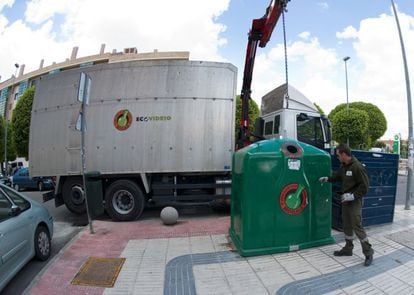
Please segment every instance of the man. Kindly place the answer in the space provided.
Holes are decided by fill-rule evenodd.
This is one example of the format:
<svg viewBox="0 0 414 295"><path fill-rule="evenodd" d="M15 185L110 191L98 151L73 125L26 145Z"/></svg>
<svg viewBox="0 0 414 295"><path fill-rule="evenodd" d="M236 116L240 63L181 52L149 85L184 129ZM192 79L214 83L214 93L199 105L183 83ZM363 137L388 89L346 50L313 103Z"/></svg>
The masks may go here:
<svg viewBox="0 0 414 295"><path fill-rule="evenodd" d="M361 243L363 253L365 256L364 266L368 266L372 264L374 251L368 240L367 235L362 225L362 212L363 196L368 192L369 182L365 169L359 161L352 155L349 147L345 144L341 144L336 147L336 154L341 164L340 169L330 177L324 176L319 179L320 183L342 181L341 190L342 214L343 229L346 243L344 247L338 251L334 251L334 256L352 256L353 247L353 235L355 233Z"/></svg>

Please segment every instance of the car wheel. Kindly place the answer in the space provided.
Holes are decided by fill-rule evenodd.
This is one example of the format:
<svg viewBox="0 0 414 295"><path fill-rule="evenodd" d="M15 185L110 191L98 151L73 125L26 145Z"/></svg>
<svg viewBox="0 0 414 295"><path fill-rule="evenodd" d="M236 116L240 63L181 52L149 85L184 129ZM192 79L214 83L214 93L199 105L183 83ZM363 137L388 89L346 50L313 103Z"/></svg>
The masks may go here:
<svg viewBox="0 0 414 295"><path fill-rule="evenodd" d="M18 184L14 184L13 187L16 191L20 191L20 188Z"/></svg>
<svg viewBox="0 0 414 295"><path fill-rule="evenodd" d="M39 183L38 181L38 189L39 191L43 191L44 189L44 184L41 180Z"/></svg>
<svg viewBox="0 0 414 295"><path fill-rule="evenodd" d="M113 183L106 189L105 196L105 206L106 210L110 217L114 220L125 221L129 221L138 219L141 215L143 211L145 204L145 199L144 195L142 191L138 185L132 181L128 180L118 180Z"/></svg>
<svg viewBox="0 0 414 295"><path fill-rule="evenodd" d="M86 213L86 204L84 194L83 182L81 177L71 177L66 179L63 185L62 190L63 199L66 206L70 211L76 214L80 215Z"/></svg>
<svg viewBox="0 0 414 295"><path fill-rule="evenodd" d="M44 226L38 226L35 233L34 243L35 249L35 255L36 259L43 261L47 260L50 257L51 253L51 244L50 235L48 229Z"/></svg>

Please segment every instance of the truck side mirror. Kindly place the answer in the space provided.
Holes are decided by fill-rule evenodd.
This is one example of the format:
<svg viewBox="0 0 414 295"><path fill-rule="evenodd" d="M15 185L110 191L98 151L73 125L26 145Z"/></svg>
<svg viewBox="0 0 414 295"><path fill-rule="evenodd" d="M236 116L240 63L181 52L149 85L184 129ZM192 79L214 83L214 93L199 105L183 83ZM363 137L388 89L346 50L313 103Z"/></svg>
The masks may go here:
<svg viewBox="0 0 414 295"><path fill-rule="evenodd" d="M321 117L324 128L325 129L326 143L331 143L332 139L331 123L329 119L327 117L323 116Z"/></svg>
<svg viewBox="0 0 414 295"><path fill-rule="evenodd" d="M260 117L259 117L255 119L254 132L253 136L259 140L260 140L264 139L263 135L264 125L264 119Z"/></svg>

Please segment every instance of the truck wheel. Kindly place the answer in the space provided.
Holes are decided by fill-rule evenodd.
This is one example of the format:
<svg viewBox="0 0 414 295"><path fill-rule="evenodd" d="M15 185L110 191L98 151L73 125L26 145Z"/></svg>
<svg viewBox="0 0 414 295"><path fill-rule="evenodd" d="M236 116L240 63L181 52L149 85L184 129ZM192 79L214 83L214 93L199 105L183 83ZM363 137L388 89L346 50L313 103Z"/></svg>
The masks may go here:
<svg viewBox="0 0 414 295"><path fill-rule="evenodd" d="M125 221L129 221L138 219L141 215L143 211L145 204L145 199L144 195L142 191L137 184L129 180L118 180L113 183L106 189L105 196L105 206L106 210L110 217L114 220Z"/></svg>
<svg viewBox="0 0 414 295"><path fill-rule="evenodd" d="M76 214L80 215L86 213L86 205L85 201L84 194L83 182L81 177L72 177L66 179L63 185L62 190L63 199L66 206L70 211Z"/></svg>
<svg viewBox="0 0 414 295"><path fill-rule="evenodd" d="M226 212L226 213L230 212L231 208L230 204L230 200L215 200L210 203L210 205L212 210L219 213L223 213Z"/></svg>

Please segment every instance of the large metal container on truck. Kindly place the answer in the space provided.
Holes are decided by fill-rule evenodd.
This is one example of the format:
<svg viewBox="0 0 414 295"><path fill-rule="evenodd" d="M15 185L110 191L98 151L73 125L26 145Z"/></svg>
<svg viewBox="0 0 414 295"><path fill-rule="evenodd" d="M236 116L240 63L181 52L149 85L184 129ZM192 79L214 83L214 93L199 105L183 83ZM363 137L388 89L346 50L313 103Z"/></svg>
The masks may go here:
<svg viewBox="0 0 414 295"><path fill-rule="evenodd" d="M31 121L30 144L30 172L35 176L57 176L58 185L55 194L56 205L64 203L73 212L82 213L86 210L82 192L80 145L81 135L75 128L79 118L80 103L77 99L80 73L84 72L92 78L89 103L86 114L86 136L85 143L87 171L99 171L103 180L103 186L106 209L113 219L128 220L138 218L144 205L161 204L178 204L200 202L210 202L217 198L229 198L230 175L232 154L234 150L234 124L237 69L233 65L225 63L179 60L148 60L96 65L41 77L37 82Z"/></svg>
<svg viewBox="0 0 414 295"><path fill-rule="evenodd" d="M318 180L321 176L329 174L331 170L331 161L328 153L312 146L298 141L273 139L258 142L235 152L233 168L230 236L236 247L242 256L248 256L291 251L332 243L334 241L331 235L331 184L321 184Z"/></svg>

